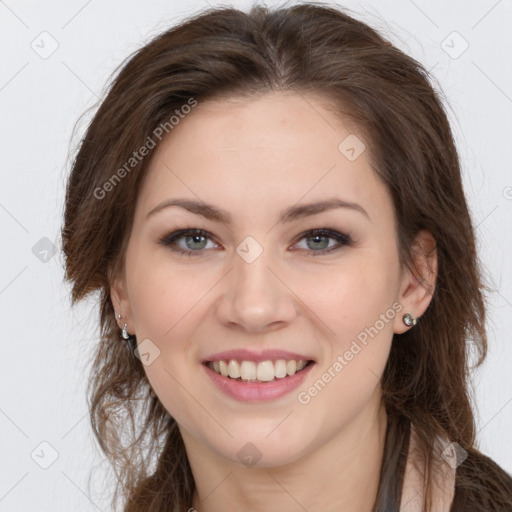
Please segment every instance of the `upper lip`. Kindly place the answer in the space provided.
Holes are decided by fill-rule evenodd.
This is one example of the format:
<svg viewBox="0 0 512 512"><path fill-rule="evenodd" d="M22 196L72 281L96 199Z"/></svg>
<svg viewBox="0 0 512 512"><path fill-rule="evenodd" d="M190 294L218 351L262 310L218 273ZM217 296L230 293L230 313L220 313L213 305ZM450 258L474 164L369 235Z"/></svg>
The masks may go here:
<svg viewBox="0 0 512 512"><path fill-rule="evenodd" d="M314 359L307 355L292 352L278 349L268 349L258 352L247 349L236 349L234 350L225 351L213 354L204 359L203 363L223 360L252 361L257 362L282 359L289 360L303 360L308 361Z"/></svg>

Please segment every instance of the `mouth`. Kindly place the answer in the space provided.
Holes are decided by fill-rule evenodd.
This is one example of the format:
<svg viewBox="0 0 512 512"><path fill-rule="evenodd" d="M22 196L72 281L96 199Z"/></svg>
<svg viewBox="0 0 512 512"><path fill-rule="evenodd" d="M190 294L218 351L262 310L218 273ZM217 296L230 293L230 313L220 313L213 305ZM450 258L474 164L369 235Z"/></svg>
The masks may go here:
<svg viewBox="0 0 512 512"><path fill-rule="evenodd" d="M203 364L221 376L237 382L258 383L262 384L281 381L300 373L313 364L313 360L280 359L259 361L228 359L222 360L206 361Z"/></svg>

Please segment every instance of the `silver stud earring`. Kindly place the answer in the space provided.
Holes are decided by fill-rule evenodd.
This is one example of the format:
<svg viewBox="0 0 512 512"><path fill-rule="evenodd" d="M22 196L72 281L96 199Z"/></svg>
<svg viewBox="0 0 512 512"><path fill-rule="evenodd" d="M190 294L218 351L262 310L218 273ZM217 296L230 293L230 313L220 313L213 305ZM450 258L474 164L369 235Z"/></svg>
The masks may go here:
<svg viewBox="0 0 512 512"><path fill-rule="evenodd" d="M127 331L127 327L128 325L129 324L125 323L123 328L122 331L122 337L126 340L127 340L131 337L130 336Z"/></svg>
<svg viewBox="0 0 512 512"><path fill-rule="evenodd" d="M405 313L403 317L403 322L404 320L405 325L409 326L413 326L417 324L417 319L412 317L409 313Z"/></svg>

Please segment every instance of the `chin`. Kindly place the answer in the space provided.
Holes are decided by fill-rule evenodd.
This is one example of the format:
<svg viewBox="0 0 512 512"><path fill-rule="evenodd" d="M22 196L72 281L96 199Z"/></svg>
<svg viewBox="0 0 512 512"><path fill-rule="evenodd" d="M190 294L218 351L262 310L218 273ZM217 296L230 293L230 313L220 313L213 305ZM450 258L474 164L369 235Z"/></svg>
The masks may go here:
<svg viewBox="0 0 512 512"><path fill-rule="evenodd" d="M219 446L218 438L211 440L210 449L216 452L222 457L235 464L249 468L268 468L279 467L294 463L304 455L304 447L310 445L311 441L292 439L284 433L273 440L272 436L260 435L252 435L246 431L243 435L237 435L233 431L234 438L228 440L223 444ZM283 442L283 438L287 439L286 443Z"/></svg>

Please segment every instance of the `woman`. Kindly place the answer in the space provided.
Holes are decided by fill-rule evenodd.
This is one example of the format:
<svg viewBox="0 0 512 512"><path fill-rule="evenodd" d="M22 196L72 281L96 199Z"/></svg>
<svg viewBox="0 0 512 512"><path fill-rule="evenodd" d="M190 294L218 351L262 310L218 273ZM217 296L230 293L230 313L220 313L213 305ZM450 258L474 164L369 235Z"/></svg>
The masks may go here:
<svg viewBox="0 0 512 512"><path fill-rule="evenodd" d="M225 7L209 10L160 35L133 55L117 76L83 139L69 179L62 236L67 278L73 285L74 303L96 290L101 294L101 334L89 388L91 421L100 446L116 469L120 482L113 501L122 495L125 511L307 510L312 511L424 511L512 510L512 477L475 447L475 425L469 397L466 343L470 337L480 350L480 365L486 356L485 311L473 229L462 186L459 161L446 115L424 69L365 24L332 7L304 4L281 9L253 8L249 14Z"/></svg>

